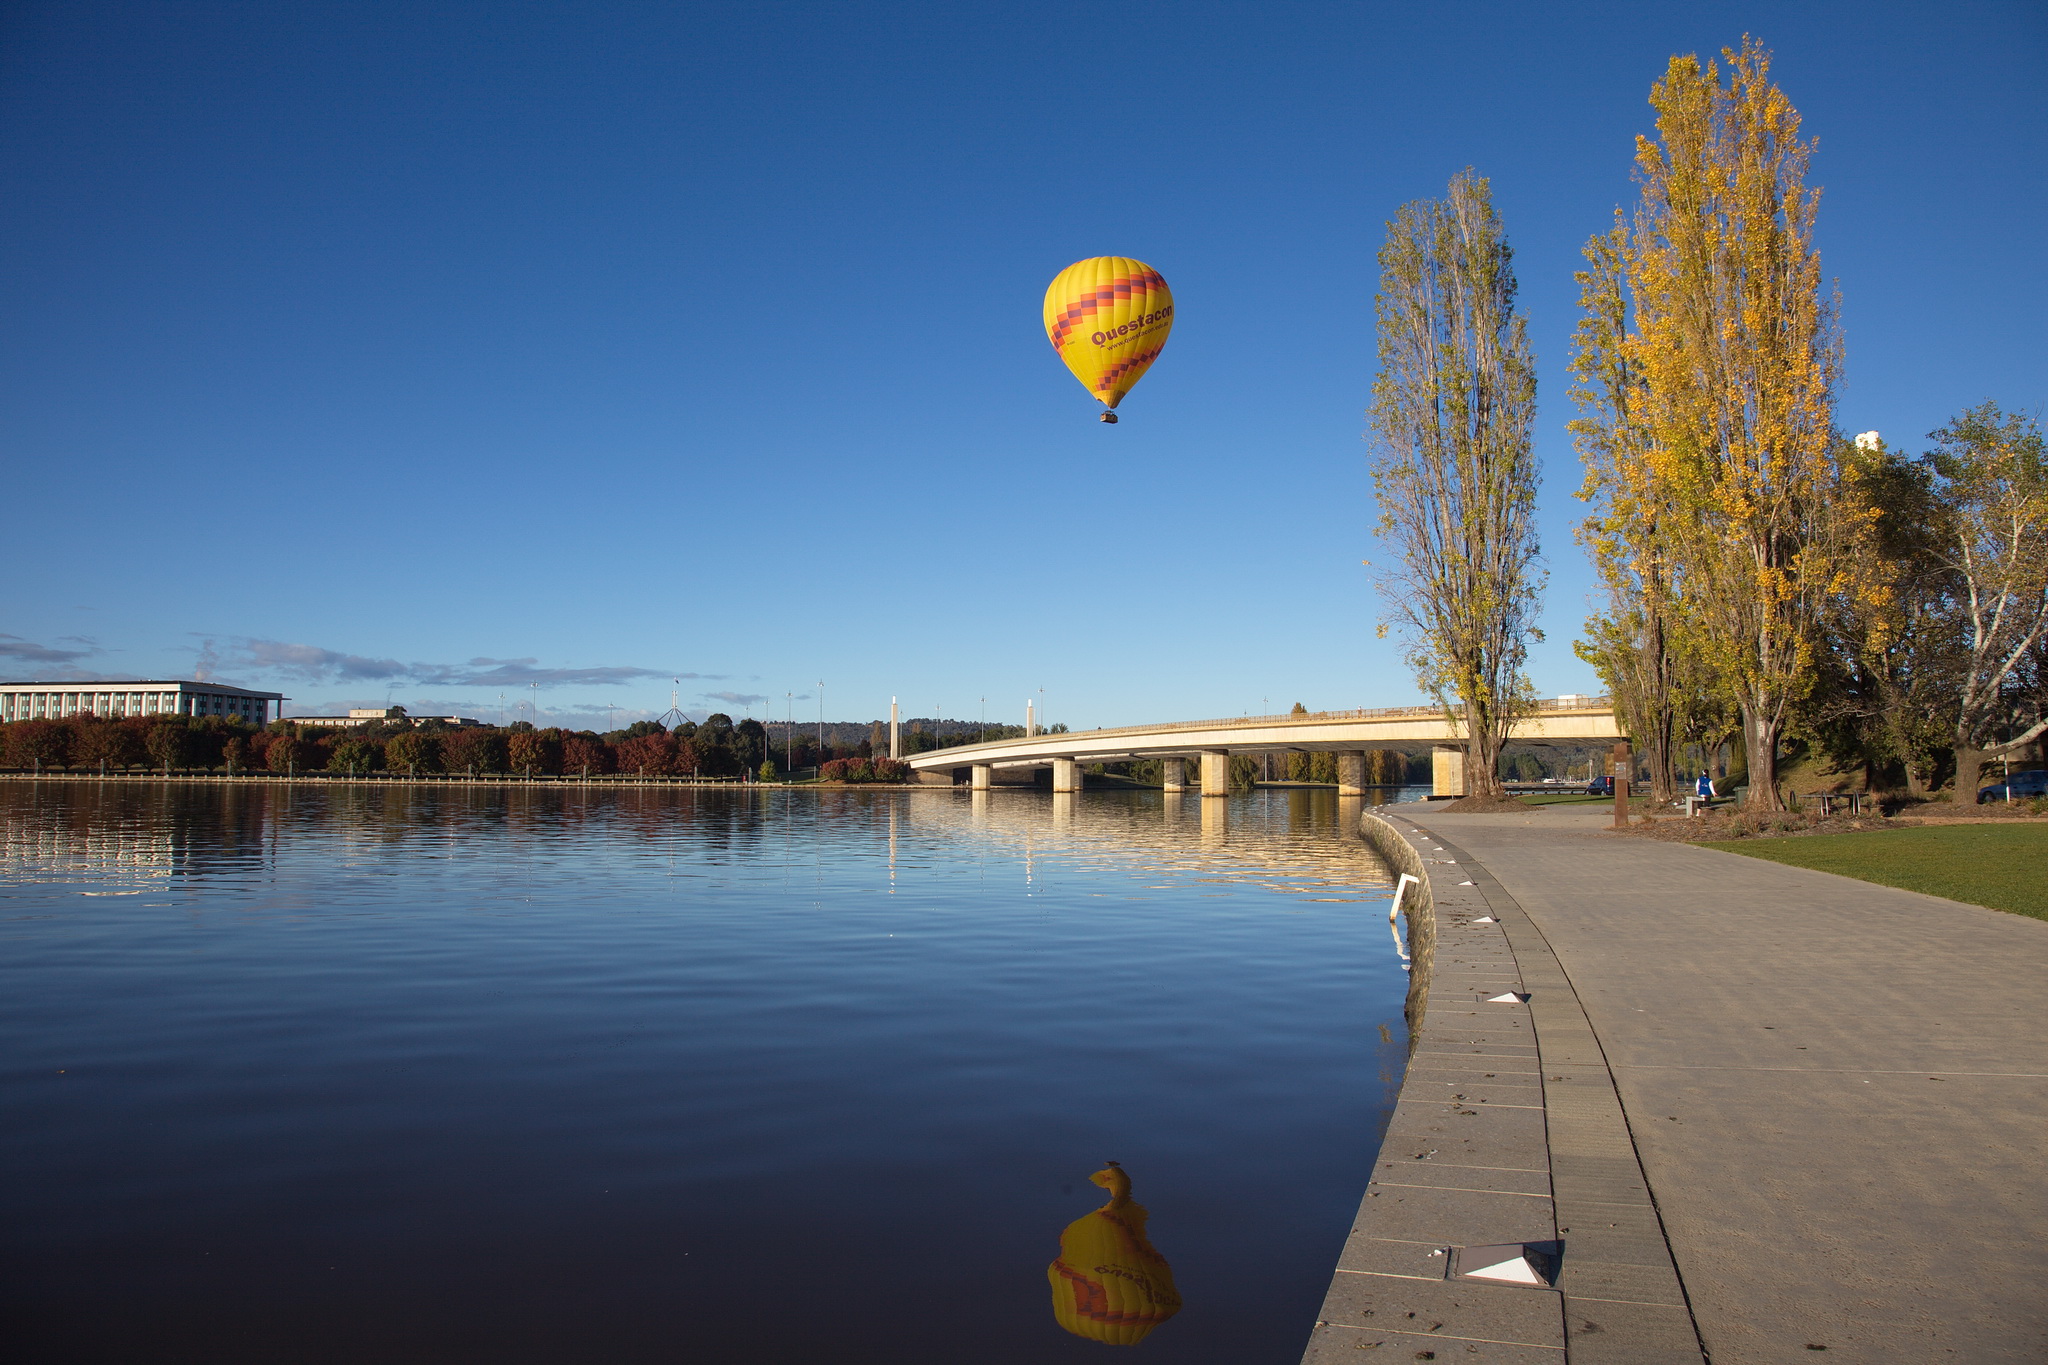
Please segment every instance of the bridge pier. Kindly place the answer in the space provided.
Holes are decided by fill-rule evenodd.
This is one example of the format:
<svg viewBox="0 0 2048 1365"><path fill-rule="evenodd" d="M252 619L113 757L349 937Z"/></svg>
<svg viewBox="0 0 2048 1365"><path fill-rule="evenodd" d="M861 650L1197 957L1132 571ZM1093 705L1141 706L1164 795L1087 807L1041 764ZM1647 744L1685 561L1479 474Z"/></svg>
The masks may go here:
<svg viewBox="0 0 2048 1365"><path fill-rule="evenodd" d="M983 792L989 790L992 784L993 766L986 764L972 765L970 783L972 791Z"/></svg>
<svg viewBox="0 0 2048 1365"><path fill-rule="evenodd" d="M1179 794L1185 790L1186 782L1186 759L1182 757L1167 757L1162 760L1163 787L1166 792Z"/></svg>
<svg viewBox="0 0 2048 1365"><path fill-rule="evenodd" d="M1432 752L1432 792L1438 796L1463 796L1466 792L1465 751L1462 747L1436 746Z"/></svg>
<svg viewBox="0 0 2048 1365"><path fill-rule="evenodd" d="M1229 793L1230 754L1228 750L1203 750L1200 757L1200 779L1203 797L1226 797Z"/></svg>
<svg viewBox="0 0 2048 1365"><path fill-rule="evenodd" d="M1053 762L1053 792L1058 793L1070 793L1082 790L1082 777L1078 762L1072 758L1054 757Z"/></svg>
<svg viewBox="0 0 2048 1365"><path fill-rule="evenodd" d="M1338 795L1343 796L1358 796L1364 794L1366 777L1366 754L1361 751L1337 753L1337 773Z"/></svg>

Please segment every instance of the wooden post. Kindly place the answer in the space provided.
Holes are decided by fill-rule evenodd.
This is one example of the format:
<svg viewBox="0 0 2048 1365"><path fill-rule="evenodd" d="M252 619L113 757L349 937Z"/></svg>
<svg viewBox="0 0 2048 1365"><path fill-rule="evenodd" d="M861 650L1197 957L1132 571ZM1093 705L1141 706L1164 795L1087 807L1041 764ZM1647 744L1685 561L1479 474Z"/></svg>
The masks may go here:
<svg viewBox="0 0 2048 1365"><path fill-rule="evenodd" d="M1613 828L1624 828L1629 824L1628 809L1629 783L1628 774L1632 772L1632 758L1629 743L1623 742L1614 745L1611 750L1610 773L1613 779L1614 803Z"/></svg>

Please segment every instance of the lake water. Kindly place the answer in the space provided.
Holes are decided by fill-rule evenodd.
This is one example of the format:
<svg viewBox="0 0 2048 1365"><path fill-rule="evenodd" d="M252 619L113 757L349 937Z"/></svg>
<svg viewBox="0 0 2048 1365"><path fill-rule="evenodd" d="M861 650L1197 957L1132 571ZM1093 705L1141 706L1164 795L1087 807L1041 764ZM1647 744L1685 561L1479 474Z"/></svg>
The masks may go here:
<svg viewBox="0 0 2048 1365"><path fill-rule="evenodd" d="M1187 1306L1136 1349L1158 1362L1289 1362L1303 1347L1401 1080L1405 980L1387 928L1388 876L1356 836L1356 804L1326 791L1270 790L1218 801L1148 792L1030 793L196 786L0 782L0 1336L14 1361L113 1362L1049 1362L1101 1355L1053 1322L1046 1273L1063 1227L1104 1198L1085 1178L1108 1158L1124 1164Z"/></svg>

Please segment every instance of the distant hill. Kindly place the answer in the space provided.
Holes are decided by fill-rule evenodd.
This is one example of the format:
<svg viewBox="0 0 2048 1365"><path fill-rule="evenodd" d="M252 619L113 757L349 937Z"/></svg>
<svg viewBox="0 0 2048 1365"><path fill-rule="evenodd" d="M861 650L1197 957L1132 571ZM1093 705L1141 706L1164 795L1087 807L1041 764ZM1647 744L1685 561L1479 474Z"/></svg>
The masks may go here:
<svg viewBox="0 0 2048 1365"><path fill-rule="evenodd" d="M1023 734L1021 727L961 720L915 717L901 720L901 730L906 738L918 729L952 743L973 742L984 730L990 739ZM827 721L823 726L826 743L833 745L858 745L862 740L876 739L875 727L879 727L879 738L886 744L889 723L884 719L869 722ZM774 721L767 724L768 734L783 743L792 727L797 736L816 738L819 731L819 722L798 720L791 723Z"/></svg>

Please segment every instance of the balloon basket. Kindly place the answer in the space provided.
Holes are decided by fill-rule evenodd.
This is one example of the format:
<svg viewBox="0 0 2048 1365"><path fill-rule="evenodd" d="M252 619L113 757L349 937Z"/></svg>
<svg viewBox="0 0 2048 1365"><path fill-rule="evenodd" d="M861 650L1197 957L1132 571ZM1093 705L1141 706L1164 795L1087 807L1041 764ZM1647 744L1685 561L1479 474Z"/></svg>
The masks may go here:
<svg viewBox="0 0 2048 1365"><path fill-rule="evenodd" d="M1109 424L1115 424L1120 420L1114 411L1104 411L1099 417L1099 421Z"/></svg>

